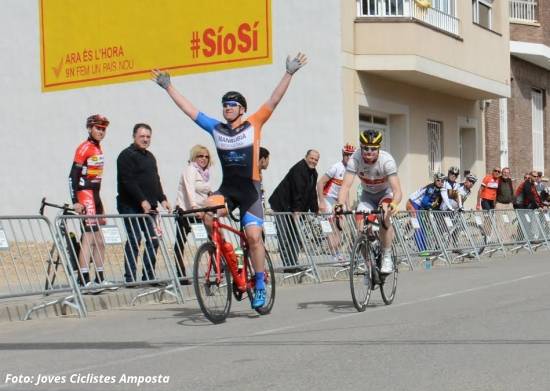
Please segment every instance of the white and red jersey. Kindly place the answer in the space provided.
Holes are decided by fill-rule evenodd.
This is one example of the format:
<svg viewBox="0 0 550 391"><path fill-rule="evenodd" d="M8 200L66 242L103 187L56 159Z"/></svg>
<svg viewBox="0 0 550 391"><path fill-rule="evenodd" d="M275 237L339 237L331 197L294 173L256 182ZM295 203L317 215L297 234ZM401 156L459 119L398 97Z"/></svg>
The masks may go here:
<svg viewBox="0 0 550 391"><path fill-rule="evenodd" d="M330 179L326 183L323 188L323 192L324 196L332 198L337 199L343 180L346 169L341 160L330 167L328 171L324 174Z"/></svg>
<svg viewBox="0 0 550 391"><path fill-rule="evenodd" d="M380 151L377 160L371 164L365 162L362 156L362 151L359 149L354 152L347 164L346 170L357 175L360 179L363 190L368 193L379 193L390 189L388 178L391 175L397 174L397 167L394 159L387 151Z"/></svg>

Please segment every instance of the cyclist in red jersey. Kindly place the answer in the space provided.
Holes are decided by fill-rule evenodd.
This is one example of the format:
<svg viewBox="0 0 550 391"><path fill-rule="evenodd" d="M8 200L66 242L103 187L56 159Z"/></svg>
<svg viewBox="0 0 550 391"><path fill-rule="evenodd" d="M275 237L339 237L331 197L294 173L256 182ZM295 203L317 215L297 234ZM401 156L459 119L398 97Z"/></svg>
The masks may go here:
<svg viewBox="0 0 550 391"><path fill-rule="evenodd" d="M69 187L74 210L79 214L83 214L93 216L104 213L103 206L99 194L103 172L104 158L100 143L105 136L109 120L102 115L96 114L87 118L86 125L88 132L88 139L77 147L69 176ZM80 270L80 280L83 285L89 288L95 288L99 285L110 288L113 284L105 280L103 272L103 263L105 247L103 236L98 226L104 223L99 219L91 218L83 220L83 228L79 258ZM96 272L96 281L91 283L89 275L89 265L90 259L94 261Z"/></svg>

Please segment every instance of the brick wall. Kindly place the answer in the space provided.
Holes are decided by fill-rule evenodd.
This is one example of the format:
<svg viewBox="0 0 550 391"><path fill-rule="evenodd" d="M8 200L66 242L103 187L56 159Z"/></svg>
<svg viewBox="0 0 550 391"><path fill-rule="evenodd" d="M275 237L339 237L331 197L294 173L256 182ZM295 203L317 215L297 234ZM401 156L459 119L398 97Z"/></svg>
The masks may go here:
<svg viewBox="0 0 550 391"><path fill-rule="evenodd" d="M491 100L485 108L485 138L486 166L487 172L493 168L500 165L500 144L499 101L497 100ZM478 173L479 176L483 176L486 173Z"/></svg>
<svg viewBox="0 0 550 391"><path fill-rule="evenodd" d="M549 44L550 40L550 0L538 0L538 11L537 20L540 26L536 26L525 24L510 23L510 41L518 41Z"/></svg>
<svg viewBox="0 0 550 391"><path fill-rule="evenodd" d="M550 109L547 103L550 90L550 72L525 61L512 57L511 62L512 79L511 84L511 97L508 101L508 138L509 164L514 178L521 178L524 173L532 169L532 123L531 92L534 88L544 90L544 115L545 175L550 175ZM500 165L499 106L498 100L491 100L486 110L486 132L485 136L486 146L486 166L487 170Z"/></svg>

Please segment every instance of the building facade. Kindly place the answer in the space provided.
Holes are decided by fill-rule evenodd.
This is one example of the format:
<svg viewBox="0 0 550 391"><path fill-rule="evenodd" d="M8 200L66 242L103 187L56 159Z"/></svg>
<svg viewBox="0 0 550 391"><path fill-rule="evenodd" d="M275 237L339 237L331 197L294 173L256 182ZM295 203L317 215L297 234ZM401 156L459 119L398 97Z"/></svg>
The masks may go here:
<svg viewBox="0 0 550 391"><path fill-rule="evenodd" d="M436 171L446 172L451 165L481 175L485 172L483 106L484 100L509 96L509 55L508 9L502 1L475 1L433 0L428 2L409 0L388 1L382 0L361 0L353 4L343 1L343 49L344 63L343 74L345 135L352 139L356 130L368 126L378 127L384 131L389 142L386 146L396 158L405 192L411 191L431 180L431 174Z"/></svg>
<svg viewBox="0 0 550 391"><path fill-rule="evenodd" d="M510 72L511 88L511 95L509 99L492 100L485 103L487 108L486 127L486 166L488 170L496 166L509 166L516 183L523 178L523 174L534 169L548 174L550 167L550 117L547 104L548 92L550 88L550 2L546 0L509 0L509 12L511 68Z"/></svg>
<svg viewBox="0 0 550 391"><path fill-rule="evenodd" d="M307 149L315 148L322 154L318 169L321 173L341 158L340 149L345 142L357 143L359 130L373 127L385 132L385 147L396 157L405 196L430 181L433 171L446 171L452 164L481 175L485 170L485 122L482 113L495 107L479 103L508 97L510 93L510 56L508 8L502 1L482 0L328 0L324 1L304 0L299 2L269 1L271 11L273 64L174 77L173 82L199 109L213 116L221 117L220 96L228 90L237 90L246 95L251 113L265 101L283 74L286 55L304 51L309 57L309 64L296 75L287 93L263 131L262 144L271 151L271 165L264 175L265 192L270 193L294 163L303 157ZM153 128L152 152L157 156L161 177L167 196L173 201L179 176L188 159L189 149L198 142L213 150L212 140L177 109L162 90L148 80L42 93L40 85L40 34L38 2L10 0L2 3L0 17L0 89L0 132L3 142L3 152L0 156L0 175L5 185L0 195L0 214L34 213L42 197L58 202L68 201L67 178L76 146L86 137L85 117L99 112L112 120L104 143L105 161L102 197L107 212L115 211L117 154L130 143L133 123L148 122ZM219 164L215 162L213 170L214 186L221 180ZM18 31L18 40L10 38Z"/></svg>

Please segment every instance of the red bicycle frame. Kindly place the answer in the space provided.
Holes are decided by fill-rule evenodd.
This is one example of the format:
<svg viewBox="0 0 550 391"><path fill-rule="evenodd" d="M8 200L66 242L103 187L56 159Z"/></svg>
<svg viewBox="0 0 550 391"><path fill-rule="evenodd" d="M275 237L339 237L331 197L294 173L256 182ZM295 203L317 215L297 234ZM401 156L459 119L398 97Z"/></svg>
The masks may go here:
<svg viewBox="0 0 550 391"><path fill-rule="evenodd" d="M227 230L239 236L240 245L246 255L248 251L248 245L246 235L241 230L237 230L230 226L219 222L217 215L216 213L213 218L212 227L212 241L215 245L216 249L215 261L216 283L220 284L222 276L221 261L221 256L223 252L223 244L224 240L221 234L221 230ZM244 292L253 288L253 281L247 281L246 277L248 274L249 263L247 260L243 262L243 267L239 270L235 257L224 253L224 257L229 268L235 284L239 291ZM206 276L209 277L212 270L212 262L210 262Z"/></svg>

